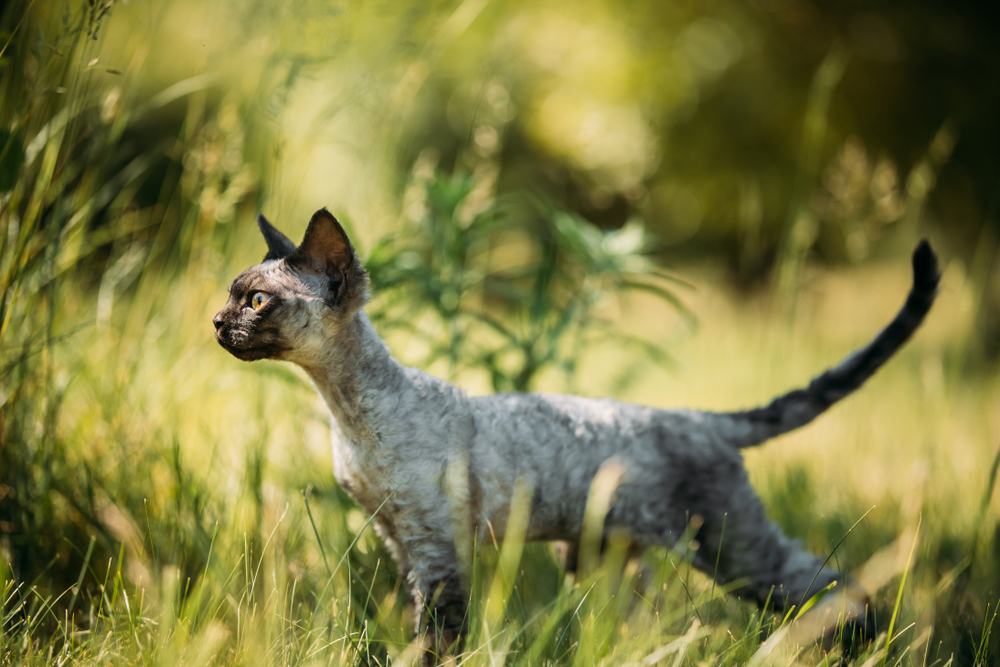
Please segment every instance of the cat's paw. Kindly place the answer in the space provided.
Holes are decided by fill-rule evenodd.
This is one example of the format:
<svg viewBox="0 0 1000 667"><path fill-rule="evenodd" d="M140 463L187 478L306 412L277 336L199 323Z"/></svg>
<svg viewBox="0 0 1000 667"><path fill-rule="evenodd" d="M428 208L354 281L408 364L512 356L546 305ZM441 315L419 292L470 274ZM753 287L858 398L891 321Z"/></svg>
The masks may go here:
<svg viewBox="0 0 1000 667"><path fill-rule="evenodd" d="M461 651L462 637L451 629L445 628L434 631L430 631L418 638L417 643L419 647L419 664L425 667L435 667L441 665L454 665L456 661L454 656Z"/></svg>

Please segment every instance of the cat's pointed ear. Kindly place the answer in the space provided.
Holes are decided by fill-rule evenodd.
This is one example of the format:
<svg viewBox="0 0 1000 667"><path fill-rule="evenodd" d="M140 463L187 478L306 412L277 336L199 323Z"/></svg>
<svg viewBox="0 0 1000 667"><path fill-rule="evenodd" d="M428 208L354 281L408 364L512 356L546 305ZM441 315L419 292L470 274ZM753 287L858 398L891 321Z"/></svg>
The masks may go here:
<svg viewBox="0 0 1000 667"><path fill-rule="evenodd" d="M332 308L345 312L360 308L367 302L369 279L367 273L361 265L343 227L326 209L321 209L312 216L302 242L286 260L289 266L328 278L321 298Z"/></svg>
<svg viewBox="0 0 1000 667"><path fill-rule="evenodd" d="M289 263L318 274L333 275L336 271L346 276L354 265L355 253L345 231L338 221L325 208L315 212L308 225L302 242L288 258Z"/></svg>
<svg viewBox="0 0 1000 667"><path fill-rule="evenodd" d="M277 229L260 213L257 219L258 225L266 242L268 247L268 251L263 261L282 259L288 256L296 249L295 245L290 239Z"/></svg>

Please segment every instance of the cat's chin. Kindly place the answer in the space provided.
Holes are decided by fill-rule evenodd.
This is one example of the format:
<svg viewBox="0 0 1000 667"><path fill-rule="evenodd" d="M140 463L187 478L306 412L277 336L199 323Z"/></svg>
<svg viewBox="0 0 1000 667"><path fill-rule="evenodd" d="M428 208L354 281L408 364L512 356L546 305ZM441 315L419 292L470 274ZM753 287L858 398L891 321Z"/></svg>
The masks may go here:
<svg viewBox="0 0 1000 667"><path fill-rule="evenodd" d="M220 345L228 352L237 358L244 361L254 361L264 359L273 359L278 358L283 349L272 345L248 348L241 348L233 346L218 338L217 339Z"/></svg>

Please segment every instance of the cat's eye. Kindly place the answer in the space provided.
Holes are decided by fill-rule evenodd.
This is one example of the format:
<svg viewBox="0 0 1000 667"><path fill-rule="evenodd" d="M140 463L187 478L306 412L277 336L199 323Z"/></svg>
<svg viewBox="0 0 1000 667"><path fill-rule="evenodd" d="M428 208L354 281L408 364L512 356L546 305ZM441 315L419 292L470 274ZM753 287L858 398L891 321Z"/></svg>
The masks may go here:
<svg viewBox="0 0 1000 667"><path fill-rule="evenodd" d="M252 297L250 302L252 307L256 310L260 308L271 298L270 294L263 292L256 292Z"/></svg>

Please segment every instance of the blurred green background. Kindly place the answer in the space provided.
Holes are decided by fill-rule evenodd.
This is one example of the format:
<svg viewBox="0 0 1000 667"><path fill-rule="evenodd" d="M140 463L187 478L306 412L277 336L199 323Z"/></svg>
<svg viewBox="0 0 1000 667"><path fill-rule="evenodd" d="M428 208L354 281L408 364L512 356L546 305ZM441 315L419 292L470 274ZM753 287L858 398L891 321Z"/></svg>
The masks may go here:
<svg viewBox="0 0 1000 667"><path fill-rule="evenodd" d="M918 336L868 387L813 426L746 455L750 472L773 517L791 534L848 569L878 570L881 637L858 660L994 665L1000 654L990 636L1000 596L1000 508L994 491L1000 442L1000 212L1000 10L988 3L719 0L712 3L509 1L417 2L12 0L1 6L0 73L0 664L383 664L412 657L405 585L363 516L332 480L326 410L298 370L272 362L244 365L217 348L209 323L232 277L265 253L253 219L261 211L295 240L316 208L326 206L346 224L374 280L370 314L398 357L458 382L470 392L548 390L612 396L663 407L743 408L799 384L872 336L901 303L909 281L908 254L920 237L930 237L945 267L941 298ZM724 597L676 551L650 550L645 579L627 569L639 598L608 569L574 586L547 547L531 544L513 561L485 548L472 609L486 626L469 662L743 664L782 619ZM475 602L500 591L504 608Z"/></svg>

